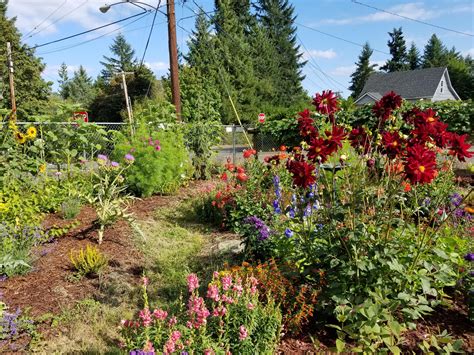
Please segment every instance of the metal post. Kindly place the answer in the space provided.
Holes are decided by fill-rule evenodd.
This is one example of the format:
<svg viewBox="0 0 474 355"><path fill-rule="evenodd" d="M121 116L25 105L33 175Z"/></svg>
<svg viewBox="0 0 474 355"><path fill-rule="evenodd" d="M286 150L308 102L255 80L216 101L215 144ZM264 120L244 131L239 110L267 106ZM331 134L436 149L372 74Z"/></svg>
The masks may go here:
<svg viewBox="0 0 474 355"><path fill-rule="evenodd" d="M16 102L15 98L14 81L14 75L13 62L11 56L12 52L11 51L11 43L7 41L7 55L8 59L9 77L10 90L11 106L13 115L16 119Z"/></svg>
<svg viewBox="0 0 474 355"><path fill-rule="evenodd" d="M181 122L181 112L180 91L179 78L178 61L177 44L176 33L175 10L174 0L167 0L168 29L169 52L170 62L171 87L172 91L172 101L174 105L176 110L177 120Z"/></svg>
<svg viewBox="0 0 474 355"><path fill-rule="evenodd" d="M232 126L232 135L233 159L233 164L236 164L236 127L234 123Z"/></svg>

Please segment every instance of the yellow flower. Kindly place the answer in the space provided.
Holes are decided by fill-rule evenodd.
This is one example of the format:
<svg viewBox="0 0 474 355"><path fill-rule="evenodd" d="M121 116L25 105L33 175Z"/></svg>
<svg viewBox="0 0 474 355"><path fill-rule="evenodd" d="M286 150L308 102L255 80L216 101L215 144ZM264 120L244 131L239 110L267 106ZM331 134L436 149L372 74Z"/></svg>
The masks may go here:
<svg viewBox="0 0 474 355"><path fill-rule="evenodd" d="M44 173L46 170L46 166L45 164L41 164L39 167L39 173Z"/></svg>
<svg viewBox="0 0 474 355"><path fill-rule="evenodd" d="M32 126L27 129L26 134L28 139L32 139L36 138L37 134L37 131L35 127Z"/></svg>
<svg viewBox="0 0 474 355"><path fill-rule="evenodd" d="M18 128L15 121L14 120L10 120L9 123L9 127L12 131L17 132L18 130Z"/></svg>
<svg viewBox="0 0 474 355"><path fill-rule="evenodd" d="M15 139L16 139L18 143L22 144L26 142L26 137L23 133L18 131L19 132L15 132Z"/></svg>

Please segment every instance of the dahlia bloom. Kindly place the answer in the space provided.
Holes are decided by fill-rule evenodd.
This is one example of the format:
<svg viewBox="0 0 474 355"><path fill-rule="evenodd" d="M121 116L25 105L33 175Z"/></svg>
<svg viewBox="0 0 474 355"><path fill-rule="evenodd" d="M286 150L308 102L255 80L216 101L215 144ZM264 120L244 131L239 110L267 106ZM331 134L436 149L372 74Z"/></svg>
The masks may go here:
<svg viewBox="0 0 474 355"><path fill-rule="evenodd" d="M287 164L287 169L292 175L293 179L293 183L297 186L305 188L315 183L315 177L314 173L315 169L315 166L304 161L293 160L289 160Z"/></svg>
<svg viewBox="0 0 474 355"><path fill-rule="evenodd" d="M392 159L396 157L401 155L404 142L404 141L400 136L397 130L394 132L384 132L382 135L382 139L383 149L387 156Z"/></svg>
<svg viewBox="0 0 474 355"><path fill-rule="evenodd" d="M313 104L315 107L317 112L324 114L331 115L338 111L338 101L336 95L330 90L326 91L323 91L322 94L316 93L316 94L313 100Z"/></svg>
<svg viewBox="0 0 474 355"><path fill-rule="evenodd" d="M368 153L370 146L370 138L368 134L363 127L356 127L351 131L348 138L352 147L358 149L362 149L363 153L366 154Z"/></svg>
<svg viewBox="0 0 474 355"><path fill-rule="evenodd" d="M464 142L468 136L467 134L462 135L458 135L452 132L449 136L449 155L456 156L459 161L465 161L465 158L471 158L474 153L468 151L472 146Z"/></svg>
<svg viewBox="0 0 474 355"><path fill-rule="evenodd" d="M317 134L317 130L315 126L313 125L314 121L310 116L310 112L307 108L305 110L299 113L298 124L299 129L300 131L300 135L303 137L309 137L313 136Z"/></svg>
<svg viewBox="0 0 474 355"><path fill-rule="evenodd" d="M407 148L407 154L404 166L406 177L410 180L411 184L415 184L420 183L420 184L429 183L435 178L437 173L436 168L436 154L421 144L416 144Z"/></svg>

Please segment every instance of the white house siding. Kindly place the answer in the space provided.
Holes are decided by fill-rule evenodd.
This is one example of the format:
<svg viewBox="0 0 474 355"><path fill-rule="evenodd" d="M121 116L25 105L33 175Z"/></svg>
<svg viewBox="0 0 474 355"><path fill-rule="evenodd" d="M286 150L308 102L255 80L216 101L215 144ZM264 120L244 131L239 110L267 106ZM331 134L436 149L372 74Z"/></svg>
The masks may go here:
<svg viewBox="0 0 474 355"><path fill-rule="evenodd" d="M361 106L365 104L370 103L372 104L375 103L375 100L368 95L364 95L361 99L357 101L357 105L361 105Z"/></svg>
<svg viewBox="0 0 474 355"><path fill-rule="evenodd" d="M439 83L434 95L433 96L432 101L455 100L456 100L456 98L451 91L453 89L448 86L448 81L447 74L446 70Z"/></svg>

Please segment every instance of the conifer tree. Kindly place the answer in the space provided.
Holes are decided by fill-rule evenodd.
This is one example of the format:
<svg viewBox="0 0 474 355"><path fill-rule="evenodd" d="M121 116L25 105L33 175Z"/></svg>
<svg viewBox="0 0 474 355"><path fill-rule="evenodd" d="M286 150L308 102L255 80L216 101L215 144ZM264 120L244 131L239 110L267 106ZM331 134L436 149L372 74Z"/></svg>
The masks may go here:
<svg viewBox="0 0 474 355"><path fill-rule="evenodd" d="M423 68L440 67L446 65L446 58L447 50L439 38L434 34L433 34L426 45L424 49L423 58Z"/></svg>
<svg viewBox="0 0 474 355"><path fill-rule="evenodd" d="M394 28L393 32L389 32L390 39L387 43L390 51L391 57L381 69L388 72L393 72L405 70L408 68L406 46L405 40L403 36L402 27L398 28Z"/></svg>
<svg viewBox="0 0 474 355"><path fill-rule="evenodd" d="M354 64L356 64L356 68L355 72L351 76L351 85L348 89L352 91L351 97L355 99L359 96L368 78L375 70L375 64L370 64L370 58L373 52L368 42L366 42L363 47L361 53L358 58L358 62Z"/></svg>
<svg viewBox="0 0 474 355"><path fill-rule="evenodd" d="M302 73L302 69L306 62L302 60L302 53L296 42L296 28L294 24L295 19L294 8L287 0L259 0L257 7L259 19L269 38L271 43L275 49L277 54L274 59L275 64L279 69L274 81L277 102L282 106L288 106L300 101L304 95L304 91L302 87L302 81L305 77Z"/></svg>
<svg viewBox="0 0 474 355"><path fill-rule="evenodd" d="M420 68L421 62L419 50L417 48L414 42L412 42L409 50L407 56L408 68L411 70L415 70Z"/></svg>
<svg viewBox="0 0 474 355"><path fill-rule="evenodd" d="M45 66L38 57L35 56L35 51L21 42L21 35L15 25L16 18L10 19L6 16L8 1L4 1L0 3L0 64L0 78L3 89L3 99L0 99L0 108L11 108L10 98L8 89L9 85L9 81L8 68L5 64L7 60L6 50L7 42L11 42L12 52L12 57L14 64L14 79L17 110L17 115L19 119L27 120L29 116L40 114L45 112L45 105L50 95L52 83L44 81L41 76Z"/></svg>
<svg viewBox="0 0 474 355"><path fill-rule="evenodd" d="M68 69L67 64L63 62L60 67L58 71L59 81L58 79L59 89L59 95L64 99L68 99L70 96L70 80L68 74Z"/></svg>
<svg viewBox="0 0 474 355"><path fill-rule="evenodd" d="M91 102L94 97L93 79L89 77L84 67L81 64L79 68L76 72L75 70L73 77L69 83L70 98L75 102L87 106Z"/></svg>
<svg viewBox="0 0 474 355"><path fill-rule="evenodd" d="M110 47L110 50L115 56L112 57L104 56L104 61L99 62L105 67L101 73L102 77L107 81L111 79L112 75L118 72L125 71L132 71L132 67L136 64L136 60L134 58L135 52L122 34L118 34L113 43Z"/></svg>

